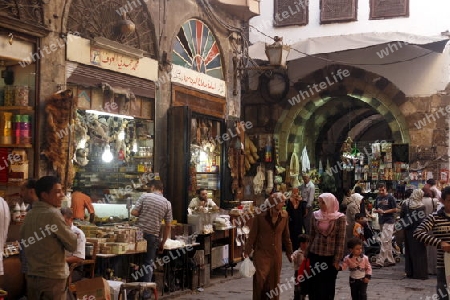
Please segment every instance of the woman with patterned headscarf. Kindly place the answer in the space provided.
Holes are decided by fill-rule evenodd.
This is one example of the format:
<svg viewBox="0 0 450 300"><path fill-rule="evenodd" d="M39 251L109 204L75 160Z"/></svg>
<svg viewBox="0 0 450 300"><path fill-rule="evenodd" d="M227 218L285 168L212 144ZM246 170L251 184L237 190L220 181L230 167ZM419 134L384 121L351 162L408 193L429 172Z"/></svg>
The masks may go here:
<svg viewBox="0 0 450 300"><path fill-rule="evenodd" d="M400 213L400 224L404 230L405 234L405 273L408 278L419 279L428 279L427 253L425 244L419 241L413 237L413 232L426 216L425 210L425 206L422 201L424 193L421 189L415 189L412 193L409 199L405 200L402 205Z"/></svg>
<svg viewBox="0 0 450 300"><path fill-rule="evenodd" d="M311 268L314 272L309 280L310 284L309 300L323 300L334 299L336 278L339 268L339 263L344 255L344 251L346 220L345 215L339 212L339 202L333 194L329 193L324 193L319 196L318 201L320 210L314 212L311 221L311 231L310 233L311 241L308 248L308 256Z"/></svg>

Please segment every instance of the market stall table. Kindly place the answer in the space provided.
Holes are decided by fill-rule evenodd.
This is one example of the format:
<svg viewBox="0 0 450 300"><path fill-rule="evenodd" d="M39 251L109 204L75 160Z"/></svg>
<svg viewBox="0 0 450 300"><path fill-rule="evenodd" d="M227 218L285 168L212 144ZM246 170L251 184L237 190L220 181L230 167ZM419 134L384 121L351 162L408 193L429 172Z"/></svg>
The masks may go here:
<svg viewBox="0 0 450 300"><path fill-rule="evenodd" d="M179 279L180 284L179 289L184 290L187 286L187 282L189 282L190 277L188 259L190 255L193 256L195 252L195 248L201 244L199 243L195 243L191 244L186 244L178 247L164 248L163 253L159 254L158 255L155 262L155 265L163 266L162 282L161 291L163 296L166 285L169 293L176 290L176 281ZM155 278L157 276L155 273Z"/></svg>
<svg viewBox="0 0 450 300"><path fill-rule="evenodd" d="M118 254L97 254L96 259L98 263L96 263L96 274L99 274L108 279L111 279L112 277L116 277L130 281L136 281L136 279L130 277L133 270L132 265L142 265L144 261L144 256L143 254L147 251L127 251L129 252Z"/></svg>

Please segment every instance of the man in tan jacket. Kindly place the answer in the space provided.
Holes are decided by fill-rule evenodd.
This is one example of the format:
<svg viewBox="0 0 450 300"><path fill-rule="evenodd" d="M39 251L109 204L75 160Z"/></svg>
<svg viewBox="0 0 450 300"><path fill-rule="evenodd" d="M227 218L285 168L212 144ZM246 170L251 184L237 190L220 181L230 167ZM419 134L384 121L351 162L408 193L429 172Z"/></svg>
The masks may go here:
<svg viewBox="0 0 450 300"><path fill-rule="evenodd" d="M286 197L281 193L273 193L260 208L261 212L253 218L252 225L248 240L245 249L244 256L248 257L253 250L253 261L256 271L253 280L253 300L269 299L278 300L280 291L279 286L282 263L282 242L286 250L286 254L290 262L293 251L289 231L289 217L287 212L282 209L285 203Z"/></svg>
<svg viewBox="0 0 450 300"><path fill-rule="evenodd" d="M65 250L73 252L77 247L77 236L66 224L59 209L64 196L60 182L55 176L44 176L36 182L36 193L39 199L33 206L33 208L27 215L21 228L20 235L21 239L20 243L20 247L24 250L28 268L27 275L27 279L28 289L27 298L31 300L48 299L66 300L67 279L69 274L69 270L65 258Z"/></svg>

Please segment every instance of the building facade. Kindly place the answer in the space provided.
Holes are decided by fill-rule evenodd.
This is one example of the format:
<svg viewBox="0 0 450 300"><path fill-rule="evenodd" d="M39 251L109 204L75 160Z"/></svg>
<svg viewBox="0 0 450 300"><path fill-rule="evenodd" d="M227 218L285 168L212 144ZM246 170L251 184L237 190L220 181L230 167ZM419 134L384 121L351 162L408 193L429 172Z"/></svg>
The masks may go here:
<svg viewBox="0 0 450 300"><path fill-rule="evenodd" d="M288 165L294 151L300 157L305 146L313 168L327 171L347 187L352 187L358 176L351 181L341 172L346 170L343 146L349 136L353 142L350 149L366 155L365 164L352 162L348 171L355 172L355 167L367 168L360 173L361 180L365 173L372 173L372 166L366 166L368 156L372 155L372 144L383 140L396 145L392 153L398 160L389 157L382 162L372 181L387 179L397 181L408 179L419 184L432 177L447 185L449 142L448 132L449 84L449 50L447 46L449 25L441 8L449 6L444 0L431 7L417 0L399 1L333 1L262 1L261 15L250 20L250 56L261 66L266 64L267 59L264 53L264 43L272 44L274 36L282 36L284 44L290 45L287 70L252 70L249 76L249 87L243 98L243 119L257 122L253 134L258 135L272 134L277 141L278 164L284 167ZM393 175L382 178L391 169Z"/></svg>
<svg viewBox="0 0 450 300"><path fill-rule="evenodd" d="M223 132L240 118L240 82L234 80L235 66L233 59L239 50L240 37L248 26L248 20L259 13L259 1L200 1L190 0L173 2L165 0L148 0L118 1L102 0L92 2L82 0L45 2L41 0L27 6L18 0L2 5L2 46L6 61L11 61L8 70L22 72L22 62L29 73L36 76L30 88L32 92L33 129L34 135L31 147L30 177L38 177L48 174L55 174L62 177L65 184L70 186L77 169L73 169L72 161L78 146L73 147L74 138L70 119L74 119L74 109L95 110L118 113L122 108L115 108L116 100L123 96L126 103L131 99L142 99L136 111L128 113L150 121L153 132L150 136L152 152L151 172L156 173L167 183L168 170L178 168L170 163L168 140L168 112L174 106L188 106L195 114L212 116L221 122ZM56 128L52 135L60 137L55 148L63 154L49 155L47 99L53 97L56 92L75 88L71 108L68 120L61 121L64 126ZM24 43L23 33L31 34L33 41L21 52L11 49ZM111 91L114 96L110 102L104 99L106 91ZM52 159L59 156L60 160L56 166ZM15 55L8 57L7 53L16 51ZM189 96L177 98L175 93ZM22 76L30 82L30 76ZM61 117L56 113L51 118Z"/></svg>

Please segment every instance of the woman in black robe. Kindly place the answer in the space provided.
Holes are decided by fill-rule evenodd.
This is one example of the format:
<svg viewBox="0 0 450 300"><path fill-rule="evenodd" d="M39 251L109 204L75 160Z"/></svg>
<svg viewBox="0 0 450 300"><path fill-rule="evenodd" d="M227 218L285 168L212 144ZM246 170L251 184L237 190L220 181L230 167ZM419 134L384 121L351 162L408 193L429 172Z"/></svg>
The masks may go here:
<svg viewBox="0 0 450 300"><path fill-rule="evenodd" d="M302 197L299 193L299 188L293 188L289 200L286 204L286 210L289 216L289 225L290 237L294 251L295 250L299 249L299 245L298 236L303 233L304 223L304 218L306 203L305 201L302 201Z"/></svg>
<svg viewBox="0 0 450 300"><path fill-rule="evenodd" d="M408 278L419 279L428 279L428 275L427 252L425 244L419 241L413 237L413 232L426 216L425 210L425 206L422 202L424 192L419 189L415 189L409 199L405 200L402 205L400 215L401 218L399 222L405 233L405 273ZM396 225L396 229L400 226Z"/></svg>

